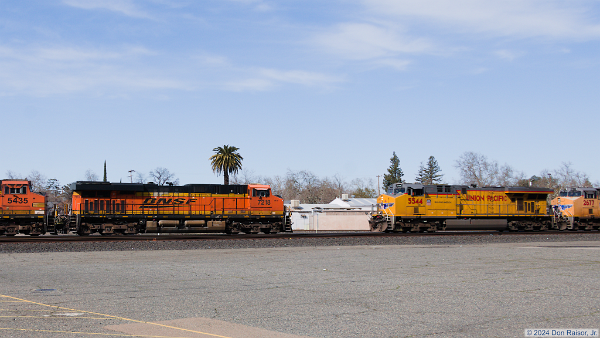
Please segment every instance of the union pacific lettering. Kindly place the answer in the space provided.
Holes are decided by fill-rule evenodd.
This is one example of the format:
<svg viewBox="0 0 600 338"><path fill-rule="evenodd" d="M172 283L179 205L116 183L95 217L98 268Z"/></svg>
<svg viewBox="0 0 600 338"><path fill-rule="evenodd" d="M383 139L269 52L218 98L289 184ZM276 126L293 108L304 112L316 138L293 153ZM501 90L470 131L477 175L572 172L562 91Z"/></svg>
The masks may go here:
<svg viewBox="0 0 600 338"><path fill-rule="evenodd" d="M508 201L508 197L504 196L493 196L467 195L467 200L479 202L485 201L490 202L504 202Z"/></svg>
<svg viewBox="0 0 600 338"><path fill-rule="evenodd" d="M197 200L193 198L174 198L176 199L168 198L146 198L143 202L142 206L139 208L149 208L166 207L170 206L189 205Z"/></svg>

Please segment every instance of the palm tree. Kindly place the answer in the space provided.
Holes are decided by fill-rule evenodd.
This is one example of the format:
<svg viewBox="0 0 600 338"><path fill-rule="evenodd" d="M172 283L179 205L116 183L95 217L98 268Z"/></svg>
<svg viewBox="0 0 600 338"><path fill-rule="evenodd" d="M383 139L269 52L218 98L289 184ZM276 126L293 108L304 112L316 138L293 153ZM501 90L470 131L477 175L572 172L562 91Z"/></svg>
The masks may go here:
<svg viewBox="0 0 600 338"><path fill-rule="evenodd" d="M237 173L242 166L241 162L244 158L237 152L239 148L232 146L225 145L222 147L217 147L212 150L217 153L213 155L210 158L213 171L219 174L224 173L224 185L229 185L229 173Z"/></svg>

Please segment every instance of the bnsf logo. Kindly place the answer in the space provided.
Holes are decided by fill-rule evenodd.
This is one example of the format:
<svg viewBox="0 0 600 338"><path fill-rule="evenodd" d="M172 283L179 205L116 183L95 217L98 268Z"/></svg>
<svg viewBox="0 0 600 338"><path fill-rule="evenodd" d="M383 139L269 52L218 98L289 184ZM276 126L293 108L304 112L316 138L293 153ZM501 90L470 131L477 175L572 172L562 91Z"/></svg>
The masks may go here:
<svg viewBox="0 0 600 338"><path fill-rule="evenodd" d="M139 208L152 208L172 206L176 206L185 204L188 205L196 201L196 199L192 198L174 198L176 199L168 198L146 198L143 202L142 206Z"/></svg>

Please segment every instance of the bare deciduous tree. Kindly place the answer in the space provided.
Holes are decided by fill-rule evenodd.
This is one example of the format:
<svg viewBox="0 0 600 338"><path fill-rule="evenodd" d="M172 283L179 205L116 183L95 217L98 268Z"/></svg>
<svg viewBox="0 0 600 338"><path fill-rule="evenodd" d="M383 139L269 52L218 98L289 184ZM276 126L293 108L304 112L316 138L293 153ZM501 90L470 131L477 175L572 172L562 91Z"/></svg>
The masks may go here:
<svg viewBox="0 0 600 338"><path fill-rule="evenodd" d="M34 192L45 192L48 181L46 177L37 170L32 170L26 177L9 169L6 173L7 179L20 180L27 180L31 181L31 187L30 189Z"/></svg>
<svg viewBox="0 0 600 338"><path fill-rule="evenodd" d="M250 184L266 184L265 181L266 179L260 176L255 175L253 170L248 169L242 169L230 175L230 184L243 184L241 185Z"/></svg>
<svg viewBox="0 0 600 338"><path fill-rule="evenodd" d="M48 188L49 184L49 180L42 174L38 171L36 170L32 170L26 179L27 179L32 182L31 183L31 190L35 192L44 192L49 189Z"/></svg>
<svg viewBox="0 0 600 338"><path fill-rule="evenodd" d="M377 198L377 192L376 187L374 183L374 180L370 178L365 180L366 179L355 179L351 181L352 189L352 194L356 198Z"/></svg>
<svg viewBox="0 0 600 338"><path fill-rule="evenodd" d="M160 185L164 185L170 183L174 185L178 185L180 181L176 178L174 173L169 172L168 168L158 167L157 168L151 171L150 170L149 176L153 179L156 184Z"/></svg>
<svg viewBox="0 0 600 338"><path fill-rule="evenodd" d="M6 178L12 180L24 179L22 175L11 170L7 170L6 173Z"/></svg>
<svg viewBox="0 0 600 338"><path fill-rule="evenodd" d="M506 164L502 167L495 161L488 160L486 156L473 152L464 152L456 162L455 166L460 172L460 184L474 185L479 187L492 186L512 186L517 185L519 181L525 177L524 173L515 171L512 167Z"/></svg>
<svg viewBox="0 0 600 338"><path fill-rule="evenodd" d="M481 154L473 152L465 152L458 159L455 166L460 172L460 183L470 185L475 185L480 187L492 185L498 172L498 163L488 161L487 157Z"/></svg>
<svg viewBox="0 0 600 338"><path fill-rule="evenodd" d="M135 176L134 183L145 183L147 180L145 175L139 172L136 172Z"/></svg>
<svg viewBox="0 0 600 338"><path fill-rule="evenodd" d="M88 181L100 181L100 179L99 177L93 170L89 169L85 171L85 180Z"/></svg>
<svg viewBox="0 0 600 338"><path fill-rule="evenodd" d="M589 179L588 175L584 173L579 172L572 168L572 162L563 162L560 168L554 171L556 177L558 181L559 188L563 189L575 187L591 187L593 186Z"/></svg>

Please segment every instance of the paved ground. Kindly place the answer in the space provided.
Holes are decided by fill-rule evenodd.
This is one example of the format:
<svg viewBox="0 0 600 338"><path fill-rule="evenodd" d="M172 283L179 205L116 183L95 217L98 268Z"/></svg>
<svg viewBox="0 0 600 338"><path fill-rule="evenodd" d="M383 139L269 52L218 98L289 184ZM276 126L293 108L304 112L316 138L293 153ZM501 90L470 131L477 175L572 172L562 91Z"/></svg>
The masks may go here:
<svg viewBox="0 0 600 338"><path fill-rule="evenodd" d="M213 250L0 254L0 337L231 337L424 337L523 337L525 328L600 328L600 241L585 242L521 243L474 245L416 246L376 246Z"/></svg>

